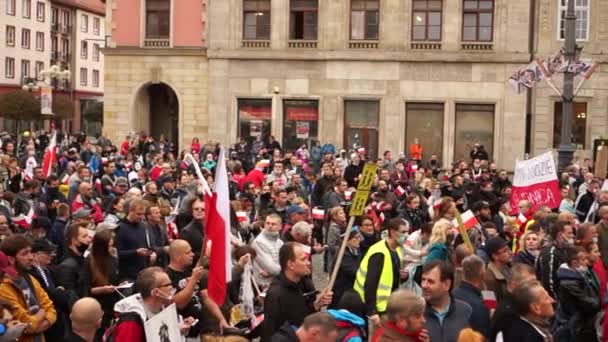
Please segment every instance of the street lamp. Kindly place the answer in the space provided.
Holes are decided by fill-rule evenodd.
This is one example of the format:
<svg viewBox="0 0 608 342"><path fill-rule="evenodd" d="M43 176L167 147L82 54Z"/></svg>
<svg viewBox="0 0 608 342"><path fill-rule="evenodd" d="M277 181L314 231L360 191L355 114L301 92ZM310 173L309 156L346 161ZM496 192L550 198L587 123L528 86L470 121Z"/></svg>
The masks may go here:
<svg viewBox="0 0 608 342"><path fill-rule="evenodd" d="M22 88L22 90L30 92L37 92L40 88L38 84L38 80L31 78L24 78Z"/></svg>
<svg viewBox="0 0 608 342"><path fill-rule="evenodd" d="M40 72L40 77L42 81L51 86L55 86L57 81L65 80L70 78L71 72L67 69L62 69L57 65L53 65L47 69Z"/></svg>

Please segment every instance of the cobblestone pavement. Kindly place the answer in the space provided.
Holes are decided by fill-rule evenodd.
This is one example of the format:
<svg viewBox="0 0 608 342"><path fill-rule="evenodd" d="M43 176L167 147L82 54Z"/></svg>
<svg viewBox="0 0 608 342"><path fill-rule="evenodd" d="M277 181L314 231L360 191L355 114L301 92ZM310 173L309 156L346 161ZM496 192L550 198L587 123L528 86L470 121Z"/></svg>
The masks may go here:
<svg viewBox="0 0 608 342"><path fill-rule="evenodd" d="M324 289L328 282L329 275L323 271L323 254L314 254L312 257L312 272L313 280L315 287L318 291L322 291Z"/></svg>

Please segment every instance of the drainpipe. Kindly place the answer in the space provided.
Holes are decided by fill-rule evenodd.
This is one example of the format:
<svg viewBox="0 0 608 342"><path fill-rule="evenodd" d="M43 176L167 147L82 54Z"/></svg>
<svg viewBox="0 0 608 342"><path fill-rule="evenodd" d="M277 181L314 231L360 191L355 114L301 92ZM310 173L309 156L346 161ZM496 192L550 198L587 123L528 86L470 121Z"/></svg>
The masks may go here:
<svg viewBox="0 0 608 342"><path fill-rule="evenodd" d="M532 129L533 109L533 89L528 89L526 93L526 104L525 137L525 153L529 154L531 151ZM530 0L530 7L528 42L528 52L530 57L529 60L531 63L535 57L535 42L536 18L537 20L536 11L536 0Z"/></svg>

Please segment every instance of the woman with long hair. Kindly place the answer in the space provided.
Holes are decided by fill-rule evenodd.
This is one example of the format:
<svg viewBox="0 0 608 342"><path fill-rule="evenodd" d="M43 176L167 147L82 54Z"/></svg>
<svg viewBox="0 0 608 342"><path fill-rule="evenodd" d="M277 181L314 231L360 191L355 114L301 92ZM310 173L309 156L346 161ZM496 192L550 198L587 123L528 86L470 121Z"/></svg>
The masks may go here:
<svg viewBox="0 0 608 342"><path fill-rule="evenodd" d="M95 234L92 241L91 253L85 260L84 274L85 288L87 291L84 296L90 296L98 300L101 305L104 312L101 328L98 330L98 334L104 332L109 326L112 319L113 308L115 303L120 299L116 289L118 282L118 262L115 248L114 247L114 234L113 230L102 230Z"/></svg>
<svg viewBox="0 0 608 342"><path fill-rule="evenodd" d="M343 234L346 228L346 215L342 207L336 207L329 210L329 225L326 232L326 243L328 247L327 252L327 256L326 265L329 266L333 265L334 259L337 254L341 240L340 239L341 234Z"/></svg>
<svg viewBox="0 0 608 342"><path fill-rule="evenodd" d="M539 254L540 250L540 243L541 239L536 231L528 229L522 236L519 242L519 250L513 259L513 263L524 263L529 265L535 267L536 260Z"/></svg>
<svg viewBox="0 0 608 342"><path fill-rule="evenodd" d="M429 246L428 254L424 262L427 263L434 260L439 260L451 262L452 258L452 252L451 247L455 234L455 228L451 222L446 223L445 221L440 220L434 223L429 241Z"/></svg>

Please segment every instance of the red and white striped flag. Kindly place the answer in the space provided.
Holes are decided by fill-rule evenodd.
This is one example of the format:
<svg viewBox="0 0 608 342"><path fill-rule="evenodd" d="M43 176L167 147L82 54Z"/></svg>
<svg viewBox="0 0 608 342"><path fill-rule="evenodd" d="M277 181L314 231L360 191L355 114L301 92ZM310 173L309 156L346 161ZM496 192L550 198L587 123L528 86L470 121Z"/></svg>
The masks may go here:
<svg viewBox="0 0 608 342"><path fill-rule="evenodd" d="M345 200L349 201L350 199L351 201L352 197L353 191L347 191L349 190L345 191Z"/></svg>
<svg viewBox="0 0 608 342"><path fill-rule="evenodd" d="M239 223L242 223L247 221L247 213L243 211L237 211L236 214L237 218Z"/></svg>
<svg viewBox="0 0 608 342"><path fill-rule="evenodd" d="M57 131L53 130L49 145L46 148L45 153L43 158L42 169L44 177L47 178L51 175L52 171L52 167L53 163L57 160L56 154L57 150L56 141L56 132Z"/></svg>
<svg viewBox="0 0 608 342"><path fill-rule="evenodd" d="M395 190L395 194L398 196L402 196L406 193L405 189L404 189L399 185Z"/></svg>
<svg viewBox="0 0 608 342"><path fill-rule="evenodd" d="M210 256L208 292L211 299L220 306L224 303L226 297L227 287L227 283L231 281L232 269L230 237L231 239L229 190L224 148L222 147L219 154L216 168L215 183L215 191L211 194L207 193L205 196L205 205L206 209L205 222L205 229L207 237L212 246Z"/></svg>
<svg viewBox="0 0 608 342"><path fill-rule="evenodd" d="M19 215L13 218L13 223L18 225L25 229L29 229L32 222L35 216L34 211L32 207L30 207L30 208L27 215L25 215L22 213Z"/></svg>
<svg viewBox="0 0 608 342"><path fill-rule="evenodd" d="M323 220L325 217L325 213L323 209L317 208L313 208L312 211L312 218L316 220Z"/></svg>
<svg viewBox="0 0 608 342"><path fill-rule="evenodd" d="M461 217L465 228L467 230L471 229L474 226L479 223L477 219L471 210L468 210L463 213L462 213ZM457 228L459 227L458 223L456 219L455 218L452 222L455 227Z"/></svg>
<svg viewBox="0 0 608 342"><path fill-rule="evenodd" d="M518 226L520 226L527 222L528 220L525 216L524 214L520 213L516 221Z"/></svg>

